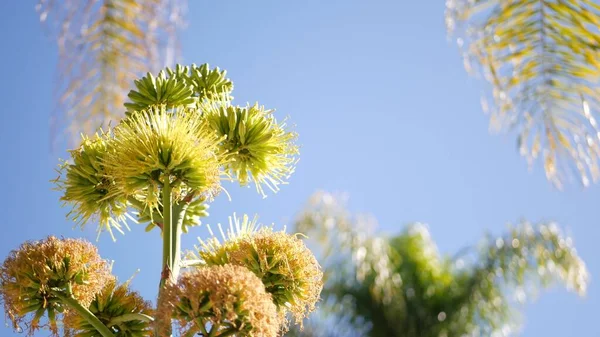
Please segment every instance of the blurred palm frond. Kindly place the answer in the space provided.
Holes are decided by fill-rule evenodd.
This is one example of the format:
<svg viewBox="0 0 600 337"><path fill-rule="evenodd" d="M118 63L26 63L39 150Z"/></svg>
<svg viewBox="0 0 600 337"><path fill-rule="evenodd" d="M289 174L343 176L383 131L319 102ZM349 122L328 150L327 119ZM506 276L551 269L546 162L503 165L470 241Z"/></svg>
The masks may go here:
<svg viewBox="0 0 600 337"><path fill-rule="evenodd" d="M447 0L446 22L449 33L458 37L457 42L464 52L465 66L468 72L482 73L491 86L491 95L483 96L482 105L491 115L491 128L497 130L515 130L518 134L518 149L531 165L539 158L542 162L548 179L560 189L566 180L578 179L585 186L600 179L600 134L596 118L600 103L600 5L592 0ZM488 105L488 97L494 103Z"/></svg>
<svg viewBox="0 0 600 337"><path fill-rule="evenodd" d="M501 236L489 236L478 246L471 246L452 256L441 255L426 226L418 223L412 224L394 236L383 237L367 233L361 219L350 214L344 207L344 203L330 193L318 192L311 199L296 221L296 229L307 233L311 239L308 243L317 245L316 252L327 276L318 315L312 316L307 323L308 329L304 332L293 330L286 336L341 336L390 337L495 336L514 336L518 329L518 316L513 305L535 295L538 290L557 283L580 295L584 295L589 279L586 265L577 254L571 239L563 235L554 223L542 223L534 226L524 220Z"/></svg>
<svg viewBox="0 0 600 337"><path fill-rule="evenodd" d="M182 15L185 8L185 0L40 0L36 8L40 16L40 21L48 27L52 36L56 38L59 53L56 85L57 107L52 119L52 137L56 138L57 134L65 132L71 135L71 140L78 140L79 133L89 134L112 121L117 121L125 112L123 105L126 95L134 80L146 71L156 71L166 64L173 63L178 47L176 31L182 23Z"/></svg>

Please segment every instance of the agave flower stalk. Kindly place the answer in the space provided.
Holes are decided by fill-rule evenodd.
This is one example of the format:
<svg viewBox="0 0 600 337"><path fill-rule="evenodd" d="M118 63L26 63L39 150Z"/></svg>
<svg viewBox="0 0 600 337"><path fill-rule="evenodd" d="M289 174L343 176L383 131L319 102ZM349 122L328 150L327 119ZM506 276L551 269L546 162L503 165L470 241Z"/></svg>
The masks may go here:
<svg viewBox="0 0 600 337"><path fill-rule="evenodd" d="M68 216L82 227L91 222L98 222L98 234L108 232L115 241L114 231L123 233L129 219L146 225L147 232L159 227L162 238L162 259L156 312L136 293L130 290L127 283L117 286L116 280L91 244L75 240L50 238L39 243L25 245L11 255L0 269L0 299L5 305L5 311L16 329L23 323L30 327L31 334L41 327L40 320L47 314L51 334L58 336L60 325L66 337L130 337L171 336L173 322L178 324L183 337L201 333L206 336L251 336L276 337L287 329L286 314L291 313L299 324L314 309L322 287L322 272L315 258L298 237L265 229L255 232L256 224L244 216L239 237L233 235L220 246L212 241L199 252L201 267L182 261L181 237L193 227L201 224L200 218L208 216L209 203L220 193L222 179L236 180L243 186L253 182L259 194L266 196L263 186L275 192L286 182L297 164L298 147L294 143L297 136L273 117L273 112L258 105L243 107L232 105L233 84L219 68L192 65L163 70L156 77L150 74L134 82L136 88L129 93L125 116L118 124L91 137L84 136L80 146L70 152L71 158L60 166L56 187L64 193L60 200L73 207ZM190 269L180 276L181 268Z"/></svg>

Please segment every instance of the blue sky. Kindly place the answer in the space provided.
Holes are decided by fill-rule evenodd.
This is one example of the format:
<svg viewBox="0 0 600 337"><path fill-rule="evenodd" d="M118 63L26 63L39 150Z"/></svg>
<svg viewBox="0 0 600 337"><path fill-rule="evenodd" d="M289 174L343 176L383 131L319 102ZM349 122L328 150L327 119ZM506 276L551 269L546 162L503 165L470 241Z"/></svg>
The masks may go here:
<svg viewBox="0 0 600 337"><path fill-rule="evenodd" d="M238 103L259 102L277 110L278 117L289 116L299 132L302 156L297 171L281 192L262 200L253 189L229 188L234 201L230 202L223 196L212 205L209 223L226 222L231 212L257 214L263 223L287 224L316 189L350 193L350 210L376 215L382 232L393 233L414 220L427 223L442 252L451 253L464 246L477 242L487 230L500 235L508 222L554 220L568 230L592 274L592 282L585 300L554 287L526 306L522 336L600 336L600 326L595 322L600 296L595 275L600 275L598 209L600 185L585 189L573 184L561 193L548 184L539 165L529 172L526 162L517 154L515 136L491 136L488 132L488 119L480 109L479 98L484 84L466 76L457 48L445 38L443 1L306 1L189 1L188 28L182 35L183 63L209 63L227 69L236 86L234 94ZM4 79L0 81L1 113L0 136L3 146L0 174L4 191L0 196L3 207L0 259L25 240L40 239L50 234L95 239L93 227L80 231L64 218L67 210L58 206L59 193L50 189L58 156L65 157L64 149L49 153L49 119L52 108L52 86L55 78L56 46L39 25L32 1L3 1L0 5L0 64L4 64ZM115 260L114 271L123 281L140 269L132 285L152 300L158 283L161 245L158 232L144 233L142 226L133 225L131 231L114 243L105 235L98 241L102 256ZM184 247L191 248L197 235L206 235L205 228L197 228L184 238ZM0 325L0 336L13 335L10 329Z"/></svg>

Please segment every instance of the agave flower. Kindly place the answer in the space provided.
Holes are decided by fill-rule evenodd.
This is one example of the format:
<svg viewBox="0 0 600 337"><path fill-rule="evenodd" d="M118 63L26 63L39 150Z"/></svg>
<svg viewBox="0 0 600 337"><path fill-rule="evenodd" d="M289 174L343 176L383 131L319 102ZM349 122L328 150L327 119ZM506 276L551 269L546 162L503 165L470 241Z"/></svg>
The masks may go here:
<svg viewBox="0 0 600 337"><path fill-rule="evenodd" d="M107 230L114 239L112 228L122 233L122 226L128 227L125 221L127 205L126 198L116 186L114 181L107 171L104 160L113 149L109 132L102 132L91 138L84 136L81 144L78 149L70 151L72 163L65 162L61 167L59 178L55 181L58 189L63 191L62 201L73 206L69 213L70 217L81 226L96 218L99 222L98 234Z"/></svg>
<svg viewBox="0 0 600 337"><path fill-rule="evenodd" d="M182 336L192 336L200 332L203 336L246 336L275 337L280 329L282 318L278 313L275 305L272 301L271 295L267 293L260 279L247 269L239 266L226 265L200 268L182 275L176 284L168 285L164 292L163 299L159 305L157 315L162 316L166 322L173 318L178 325Z"/></svg>
<svg viewBox="0 0 600 337"><path fill-rule="evenodd" d="M142 111L153 106L165 105L167 109L178 107L194 107L200 102L223 100L228 101L232 99L231 94L234 85L226 76L226 71L217 67L212 69L207 63L199 66L193 65L185 66L178 65L173 69L167 67L155 77L149 73L141 79L133 81L137 90L131 90L128 95L131 102L124 103L127 109L126 116L136 111Z"/></svg>
<svg viewBox="0 0 600 337"><path fill-rule="evenodd" d="M18 249L11 252L0 268L0 297L4 305L4 311L17 331L23 323L28 327L30 335L41 327L40 322L46 312L48 316L49 327L53 335L57 335L58 331L56 320L56 315L64 312L63 296L72 298L87 307L94 298L112 278L109 266L106 261L101 259L93 245L87 241L72 239L58 239L54 237L49 237L41 241L24 243Z"/></svg>
<svg viewBox="0 0 600 337"><path fill-rule="evenodd" d="M261 279L267 291L273 296L273 300L280 310L290 312L294 317L297 324L302 324L302 320L310 313L314 311L323 285L323 274L317 261L312 253L297 236L288 234L283 231L277 232L267 227L257 228L255 221L249 222L246 216L241 225L237 227L237 233L232 229L222 243L215 238L206 241L202 241L197 253L206 265L215 265L232 264L246 267Z"/></svg>
<svg viewBox="0 0 600 337"><path fill-rule="evenodd" d="M116 278L107 283L100 293L99 292L89 306L89 310L105 325L113 332L116 337L147 337L152 336L152 329L151 324L154 311L150 303L146 301L136 292L129 290L129 282L117 286ZM66 337L100 336L99 332L85 319L73 311L69 311L65 316L64 323Z"/></svg>
<svg viewBox="0 0 600 337"><path fill-rule="evenodd" d="M244 107L232 106L222 102L218 104L206 104L202 107L209 125L223 138L219 145L222 151L232 159L225 164L225 169L238 179L242 187L252 181L256 186L257 190L261 195L265 196L263 185L274 192L279 191L279 184L285 184L290 175L294 172L297 161L296 156L300 153L294 142L297 137L297 133L286 131L286 123L278 123L272 114L273 110L265 110L263 106L256 105Z"/></svg>
<svg viewBox="0 0 600 337"><path fill-rule="evenodd" d="M212 197L220 191L220 172L221 158L216 155L218 140L214 133L207 129L197 113L182 110L170 111L161 106L132 114L114 129L114 150L106 159L105 164L124 194L134 196L151 209L159 209L160 189L168 185L176 198L185 198L185 191Z"/></svg>

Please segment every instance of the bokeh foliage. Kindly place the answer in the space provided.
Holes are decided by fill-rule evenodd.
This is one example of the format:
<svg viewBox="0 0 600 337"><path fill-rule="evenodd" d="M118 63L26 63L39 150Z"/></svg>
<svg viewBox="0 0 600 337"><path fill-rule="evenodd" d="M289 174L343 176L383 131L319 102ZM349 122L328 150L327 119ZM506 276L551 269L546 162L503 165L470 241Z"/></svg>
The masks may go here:
<svg viewBox="0 0 600 337"><path fill-rule="evenodd" d="M321 315L310 320L305 331L294 330L287 336L364 336L375 337L392 336L415 337L468 336L510 336L516 332L519 322L515 306L536 294L539 289L558 283L583 296L588 282L588 274L584 262L579 258L570 238L564 236L554 223L542 223L535 226L525 221L513 226L503 235L497 237L488 235L479 246L468 247L453 256L440 254L425 225L416 223L408 226L398 234L388 237L369 234L370 220L354 216L346 210L342 201L328 193L319 192L314 195L296 222L296 229L306 233L312 238L325 269L326 283L322 294Z"/></svg>

